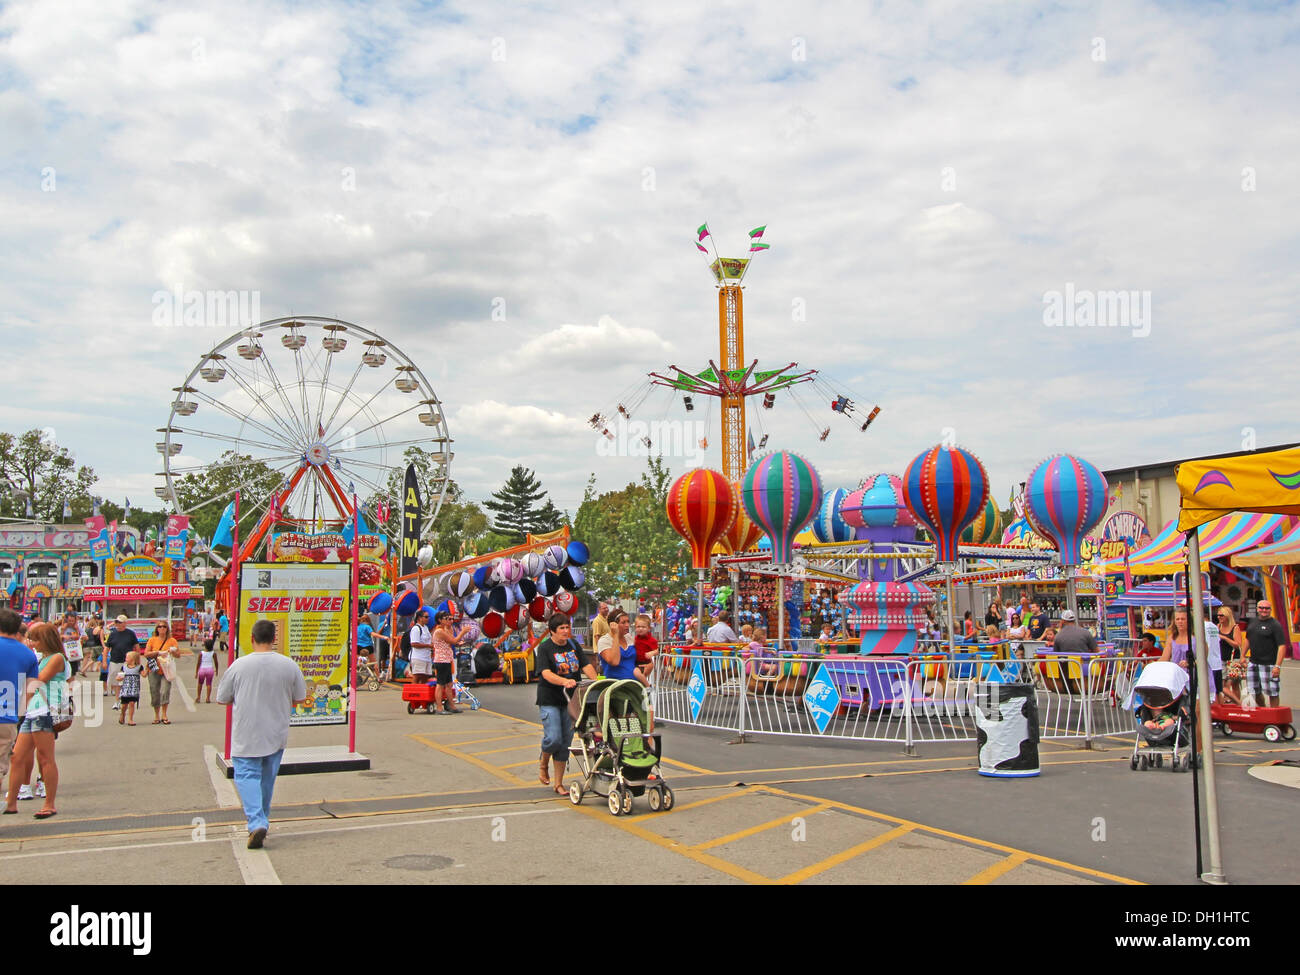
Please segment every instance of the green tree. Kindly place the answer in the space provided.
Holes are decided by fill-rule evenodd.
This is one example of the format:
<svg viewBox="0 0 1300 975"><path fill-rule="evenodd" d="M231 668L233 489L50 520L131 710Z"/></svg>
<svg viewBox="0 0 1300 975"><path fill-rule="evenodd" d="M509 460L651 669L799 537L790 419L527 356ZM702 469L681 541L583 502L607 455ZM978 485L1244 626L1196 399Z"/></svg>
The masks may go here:
<svg viewBox="0 0 1300 975"><path fill-rule="evenodd" d="M0 515L18 518L25 517L29 499L34 518L46 522L62 522L65 502L71 507L71 520L78 521L91 515L92 505L90 492L96 481L94 470L85 464L78 466L74 455L66 448L60 447L41 429L32 429L18 436L8 433L0 433L0 474L9 486L9 490L0 494Z"/></svg>
<svg viewBox="0 0 1300 975"><path fill-rule="evenodd" d="M202 470L184 475L176 483L176 492L182 513L190 515L190 531L209 541L226 507L237 491L241 491L239 529L242 534L250 530L264 513L271 494L283 484L283 476L263 463L228 449L214 462Z"/></svg>
<svg viewBox="0 0 1300 975"><path fill-rule="evenodd" d="M684 559L682 540L673 530L667 518L666 501L671 475L660 458L651 457L637 484L629 484L623 490L596 495L595 474L589 479L582 503L574 520L574 535L588 544L591 556L587 566L588 587L593 595L605 597L633 597L639 591L647 597L658 599L677 594L687 584L679 578Z"/></svg>
<svg viewBox="0 0 1300 975"><path fill-rule="evenodd" d="M559 514L549 500L546 506L539 508L536 504L546 497L546 493L532 470L516 464L503 487L484 502L484 507L495 514L492 531L509 539L511 544L522 544L527 533L539 533L550 529L541 528L543 513L549 519Z"/></svg>

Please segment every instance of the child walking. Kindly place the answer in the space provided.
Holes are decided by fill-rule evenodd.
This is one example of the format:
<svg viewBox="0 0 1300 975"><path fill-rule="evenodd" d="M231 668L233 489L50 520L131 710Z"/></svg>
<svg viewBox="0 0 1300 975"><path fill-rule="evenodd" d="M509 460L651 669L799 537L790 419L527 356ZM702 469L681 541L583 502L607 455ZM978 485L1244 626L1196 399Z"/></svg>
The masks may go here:
<svg viewBox="0 0 1300 975"><path fill-rule="evenodd" d="M196 666L196 674L197 688L195 694L196 703L202 695L204 684L207 688L207 695L205 703L211 703L212 687L213 681L216 674L216 655L213 639L205 639Z"/></svg>
<svg viewBox="0 0 1300 975"><path fill-rule="evenodd" d="M140 697L141 683L141 654L137 651L133 650L128 652L124 666L117 676L120 688L119 699L121 706L121 712L118 723L135 726L134 715Z"/></svg>

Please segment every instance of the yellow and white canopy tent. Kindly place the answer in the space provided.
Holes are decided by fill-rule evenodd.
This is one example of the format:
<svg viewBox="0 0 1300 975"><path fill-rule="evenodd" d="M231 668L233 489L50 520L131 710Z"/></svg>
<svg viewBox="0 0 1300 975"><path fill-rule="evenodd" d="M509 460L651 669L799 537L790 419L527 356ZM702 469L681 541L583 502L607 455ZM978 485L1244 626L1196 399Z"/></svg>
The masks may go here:
<svg viewBox="0 0 1300 975"><path fill-rule="evenodd" d="M1180 497L1179 531L1186 533L1189 562L1201 563L1199 527L1236 512L1300 516L1300 449L1290 448L1284 450L1245 454L1183 463L1175 474ZM1199 823L1196 836L1197 868L1204 880L1214 883L1225 883L1222 865L1209 693L1197 695L1200 753L1204 758L1207 828L1210 862L1207 869L1202 872ZM1193 637L1205 633L1200 572L1189 573ZM1196 656L1196 671L1201 687L1210 687L1207 654L1199 652Z"/></svg>

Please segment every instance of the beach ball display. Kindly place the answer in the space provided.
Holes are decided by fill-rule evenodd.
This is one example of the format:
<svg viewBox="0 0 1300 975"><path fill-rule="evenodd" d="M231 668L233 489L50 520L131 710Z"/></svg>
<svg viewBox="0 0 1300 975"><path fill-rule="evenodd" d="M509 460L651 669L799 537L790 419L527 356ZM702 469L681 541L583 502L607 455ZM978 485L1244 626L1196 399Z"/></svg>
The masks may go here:
<svg viewBox="0 0 1300 975"><path fill-rule="evenodd" d="M538 622L543 622L549 617L551 610L551 605L549 600L541 596L537 596L529 604L529 614L532 619Z"/></svg>
<svg viewBox="0 0 1300 975"><path fill-rule="evenodd" d="M453 620L457 619L461 615L460 610L457 604L450 600L445 600L430 610L430 620L435 619L438 612L447 612Z"/></svg>
<svg viewBox="0 0 1300 975"><path fill-rule="evenodd" d="M491 569L487 566L482 566L474 570L472 576L472 580L475 586L481 590L487 590L491 588L494 583L490 579Z"/></svg>
<svg viewBox="0 0 1300 975"><path fill-rule="evenodd" d="M424 603L430 603L435 602L441 593L440 585L441 579L435 575L425 580L421 593Z"/></svg>
<svg viewBox="0 0 1300 975"><path fill-rule="evenodd" d="M569 543L566 549L566 553L570 564L581 566L585 565L589 559L589 548L585 542L573 540Z"/></svg>
<svg viewBox="0 0 1300 975"><path fill-rule="evenodd" d="M490 609L490 604L487 593L480 591L470 592L463 601L463 610L466 615L472 618L482 618Z"/></svg>
<svg viewBox="0 0 1300 975"><path fill-rule="evenodd" d="M454 597L464 599L474 588L473 576L464 570L453 573L450 577L447 584L447 591Z"/></svg>
<svg viewBox="0 0 1300 975"><path fill-rule="evenodd" d="M480 626L484 637L490 640L495 639L503 634L505 630L505 622L504 617L501 613L495 612L489 612L482 619Z"/></svg>
<svg viewBox="0 0 1300 975"><path fill-rule="evenodd" d="M530 579L534 579L544 571L545 567L545 563L542 556L535 552L529 552L524 555L521 560L524 567L524 576Z"/></svg>
<svg viewBox="0 0 1300 975"><path fill-rule="evenodd" d="M735 517L730 528L725 532L719 542L724 551L730 554L738 554L754 548L763 536L762 531L750 519L744 510L742 505L738 503ZM733 487L738 501L740 497L740 486L733 482Z"/></svg>
<svg viewBox="0 0 1300 975"><path fill-rule="evenodd" d="M512 586L518 583L524 576L524 567L519 561L512 558L505 558L501 562L497 570L499 578L503 584Z"/></svg>
<svg viewBox="0 0 1300 975"><path fill-rule="evenodd" d="M792 554L794 538L816 515L822 502L823 492L820 477L814 467L799 455L786 451L779 451L757 458L747 471L742 482L742 497L746 513L767 536L771 544L773 561L778 564L789 564Z"/></svg>
<svg viewBox="0 0 1300 975"><path fill-rule="evenodd" d="M421 594L413 589L406 589L397 596L396 603L396 610L399 615L406 616L412 615L418 610L421 605Z"/></svg>
<svg viewBox="0 0 1300 975"><path fill-rule="evenodd" d="M507 628L512 631L518 630L527 625L528 619L527 607L524 605L516 604L504 614L504 621Z"/></svg>
<svg viewBox="0 0 1300 975"><path fill-rule="evenodd" d="M559 592L555 596L552 602L556 611L568 615L572 614L577 605L577 597L569 592Z"/></svg>
<svg viewBox="0 0 1300 975"><path fill-rule="evenodd" d="M562 588L570 592L574 592L581 588L585 582L585 573L583 569L574 565L570 565L559 573L559 581Z"/></svg>
<svg viewBox="0 0 1300 975"><path fill-rule="evenodd" d="M387 613L391 608L393 604L393 599L392 595L386 592L378 592L369 601L368 612L375 614L380 614Z"/></svg>
<svg viewBox="0 0 1300 975"><path fill-rule="evenodd" d="M812 522L812 529L819 542L845 542L853 539L854 532L841 513L840 508L849 492L842 488L837 488L825 494L821 507Z"/></svg>
<svg viewBox="0 0 1300 975"><path fill-rule="evenodd" d="M693 568L707 568L713 547L732 525L739 507L734 488L720 472L705 468L696 468L681 475L669 488L666 507L669 520L674 530L690 545Z"/></svg>
<svg viewBox="0 0 1300 975"><path fill-rule="evenodd" d="M561 590L561 586L558 573L547 571L539 577L536 584L538 594L545 596L554 596Z"/></svg>
<svg viewBox="0 0 1300 975"><path fill-rule="evenodd" d="M503 586L497 586L488 591L489 603L492 609L499 613L503 613L514 605L516 601L513 591L509 587Z"/></svg>
<svg viewBox="0 0 1300 975"><path fill-rule="evenodd" d="M990 497L985 503L976 519L962 531L960 538L962 542L970 544L997 544L1001 541L1002 533L1002 523L1001 514L994 500Z"/></svg>
<svg viewBox="0 0 1300 975"><path fill-rule="evenodd" d="M881 473L867 476L858 489L849 493L841 504L841 513L846 523L853 528L913 527L917 525L916 519L906 506L902 481L898 475Z"/></svg>
<svg viewBox="0 0 1300 975"><path fill-rule="evenodd" d="M565 547L557 544L547 547L543 555L545 566L548 570L555 571L562 569L567 564L568 556Z"/></svg>
<svg viewBox="0 0 1300 975"><path fill-rule="evenodd" d="M516 598L518 602L527 603L537 596L537 585L535 581L525 576L515 587Z"/></svg>
<svg viewBox="0 0 1300 975"><path fill-rule="evenodd" d="M928 529L936 545L936 559L940 562L956 561L958 538L962 530L978 517L989 497L989 486L987 474L982 464L974 455L959 447L938 445L917 456L908 466L903 477L904 499L908 508L920 523Z"/></svg>
<svg viewBox="0 0 1300 975"><path fill-rule="evenodd" d="M1025 515L1036 532L1056 543L1062 565L1078 565L1082 561L1080 551L1083 538L1098 522L1106 510L1108 486L1105 476L1091 463L1072 455L1056 454L1039 464L1030 474L1025 484Z"/></svg>

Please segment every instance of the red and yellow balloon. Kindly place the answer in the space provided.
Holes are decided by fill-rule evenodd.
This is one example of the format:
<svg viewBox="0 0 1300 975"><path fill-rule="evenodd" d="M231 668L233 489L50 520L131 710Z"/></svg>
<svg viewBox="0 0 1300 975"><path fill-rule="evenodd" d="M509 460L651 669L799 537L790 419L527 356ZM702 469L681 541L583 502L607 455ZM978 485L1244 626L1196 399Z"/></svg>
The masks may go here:
<svg viewBox="0 0 1300 975"><path fill-rule="evenodd" d="M666 509L671 526L690 544L693 567L697 569L707 568L711 551L733 525L739 508L739 503L734 488L720 472L705 468L697 468L682 474L668 490Z"/></svg>

